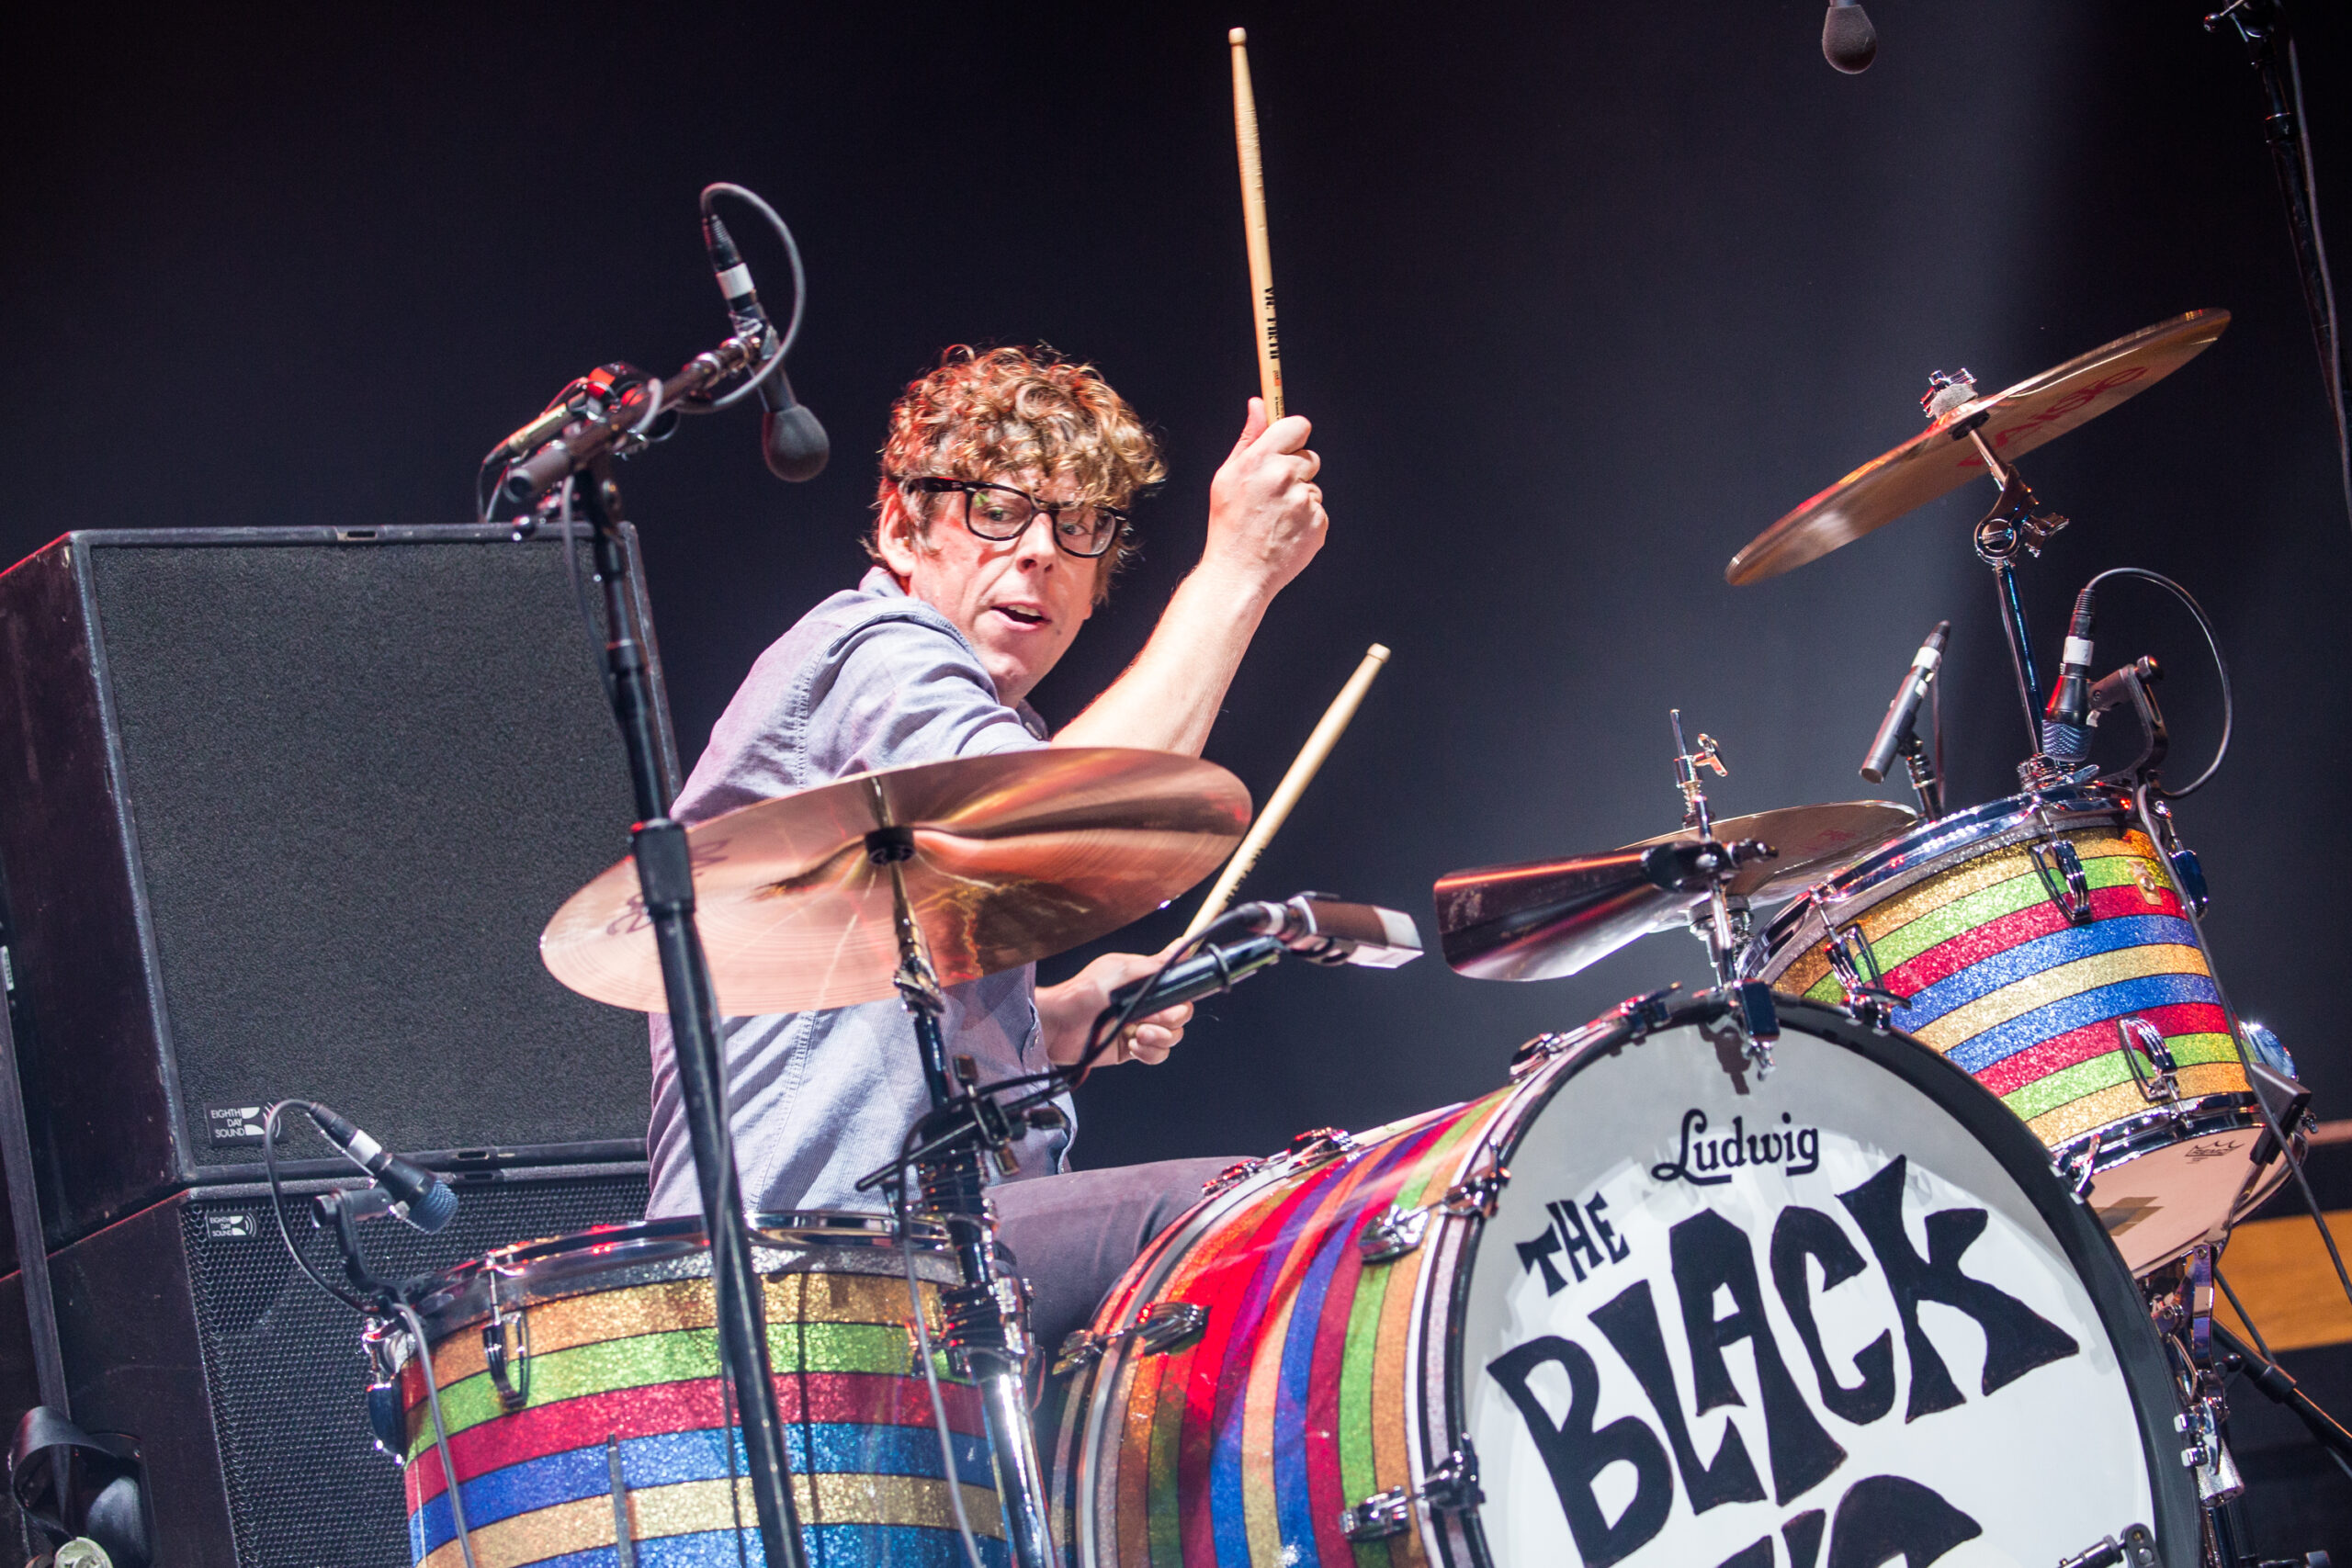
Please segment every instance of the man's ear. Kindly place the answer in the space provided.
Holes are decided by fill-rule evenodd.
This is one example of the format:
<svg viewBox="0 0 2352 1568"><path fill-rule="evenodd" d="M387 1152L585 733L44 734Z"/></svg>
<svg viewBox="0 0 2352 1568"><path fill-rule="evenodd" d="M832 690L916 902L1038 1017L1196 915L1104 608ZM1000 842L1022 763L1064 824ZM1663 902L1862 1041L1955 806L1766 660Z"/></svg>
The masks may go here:
<svg viewBox="0 0 2352 1568"><path fill-rule="evenodd" d="M911 579L922 548L918 523L901 496L893 496L886 505L876 527L876 544L885 566L900 580Z"/></svg>

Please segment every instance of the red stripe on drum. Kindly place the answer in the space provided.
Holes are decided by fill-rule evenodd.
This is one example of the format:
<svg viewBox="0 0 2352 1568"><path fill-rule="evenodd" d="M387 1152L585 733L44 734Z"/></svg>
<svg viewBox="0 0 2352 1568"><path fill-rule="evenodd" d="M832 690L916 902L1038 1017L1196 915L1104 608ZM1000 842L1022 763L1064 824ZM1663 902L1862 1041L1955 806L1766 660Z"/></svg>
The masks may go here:
<svg viewBox="0 0 2352 1568"><path fill-rule="evenodd" d="M1906 998L1989 958L2034 940L2068 930L2072 923L2055 905L2048 901L2000 917L1941 942L1885 973L1882 980L1886 988ZM2152 902L2136 885L2093 889L2091 897L2093 921L2134 916L2181 914L2177 899L2166 888L2159 900Z"/></svg>
<svg viewBox="0 0 2352 1568"><path fill-rule="evenodd" d="M2064 1032L2002 1059L1973 1076L1995 1095L2006 1096L2064 1069L2117 1049L2120 1040L2117 1020L2109 1019ZM2219 1007L2209 1003L2186 1003L2146 1008L2138 1012L2168 1039L2193 1034L2229 1032L2226 1016Z"/></svg>

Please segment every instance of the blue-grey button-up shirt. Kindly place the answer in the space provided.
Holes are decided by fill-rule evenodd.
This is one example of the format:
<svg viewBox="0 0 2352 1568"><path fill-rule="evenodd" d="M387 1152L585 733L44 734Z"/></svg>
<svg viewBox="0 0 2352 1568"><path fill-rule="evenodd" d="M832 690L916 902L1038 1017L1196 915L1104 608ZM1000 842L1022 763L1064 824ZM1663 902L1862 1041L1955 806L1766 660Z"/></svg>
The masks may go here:
<svg viewBox="0 0 2352 1568"><path fill-rule="evenodd" d="M855 589L825 599L761 655L728 707L673 810L689 823L861 772L1044 745L1045 724L1026 704L1004 705L972 646L942 613L902 592L888 571L874 568ZM747 1210L883 1207L877 1195L854 1191L856 1179L897 1157L908 1131L930 1105L910 1022L895 998L838 1010L721 1019L729 1105ZM974 1055L984 1082L1045 1068L1031 965L947 988L944 1029L950 1053ZM697 1214L700 1203L666 1017L654 1016L651 1040L650 1217ZM1070 1132L1029 1132L1017 1147L1024 1176L1063 1169Z"/></svg>

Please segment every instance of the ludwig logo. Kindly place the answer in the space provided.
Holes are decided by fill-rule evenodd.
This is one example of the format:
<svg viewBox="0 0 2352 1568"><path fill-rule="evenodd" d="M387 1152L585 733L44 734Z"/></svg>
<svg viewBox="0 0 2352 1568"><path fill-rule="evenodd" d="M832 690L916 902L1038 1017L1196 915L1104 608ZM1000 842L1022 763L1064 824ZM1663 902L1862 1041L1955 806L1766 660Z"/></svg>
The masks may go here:
<svg viewBox="0 0 2352 1568"><path fill-rule="evenodd" d="M1676 1159L1653 1165L1650 1175L1657 1181L1683 1180L1697 1185L1720 1185L1729 1181L1733 1171L1745 1168L1782 1167L1789 1175L1807 1175L1819 1168L1819 1129L1794 1126L1790 1113L1781 1113L1782 1129L1754 1133L1746 1132L1743 1116L1732 1116L1727 1132L1709 1138L1710 1121L1702 1111L1694 1108L1684 1112L1680 1129L1680 1152Z"/></svg>

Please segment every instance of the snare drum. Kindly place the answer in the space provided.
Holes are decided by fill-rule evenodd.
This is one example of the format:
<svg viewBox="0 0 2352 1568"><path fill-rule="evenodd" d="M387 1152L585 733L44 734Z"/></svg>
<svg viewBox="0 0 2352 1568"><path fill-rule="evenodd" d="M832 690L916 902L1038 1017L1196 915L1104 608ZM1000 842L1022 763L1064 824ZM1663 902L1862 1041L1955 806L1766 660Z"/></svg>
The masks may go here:
<svg viewBox="0 0 2352 1568"><path fill-rule="evenodd" d="M481 1567L534 1564L734 1565L740 1517L754 1564L761 1553L742 1444L723 1406L708 1249L697 1219L617 1226L506 1248L443 1273L420 1302L464 1507ZM752 1236L797 1509L809 1562L827 1564L963 1563L936 1423L914 1345L909 1292L895 1225L878 1215L805 1213L760 1217ZM412 1555L421 1568L462 1568L424 1382L405 1332L376 1326L375 1348L395 1369ZM940 1379L967 1514L989 1564L1009 1562L978 1391L944 1372ZM957 1278L944 1235L932 1226L916 1233L916 1269L929 1328L938 1334L938 1289ZM625 1529L633 1555L616 1552Z"/></svg>
<svg viewBox="0 0 2352 1568"><path fill-rule="evenodd" d="M1769 928L1756 973L1783 992L1835 1002L1865 987L1893 995L1892 1023L1968 1071L2029 1124L2072 1179L2090 1179L2089 1196L2133 1270L2143 1272L2218 1235L2284 1179L2283 1162L2253 1167L2264 1126L2203 948L2163 854L2139 823L2128 795L2095 786L2011 797L1923 825L1796 900Z"/></svg>
<svg viewBox="0 0 2352 1568"><path fill-rule="evenodd" d="M1082 1568L1282 1568L1308 1563L1674 1568L1937 1562L1940 1565L2052 1563L2136 1525L2151 1529L2166 1568L2200 1562L2200 1526L2165 1350L2117 1252L2022 1125L1941 1058L1827 1008L1792 1000L1781 1009L1775 1070L1759 1079L1716 998L1539 1041L1509 1089L1357 1137L1320 1136L1216 1192L1154 1243L1064 1357L1081 1365L1062 1414L1055 1460L1063 1536Z"/></svg>

